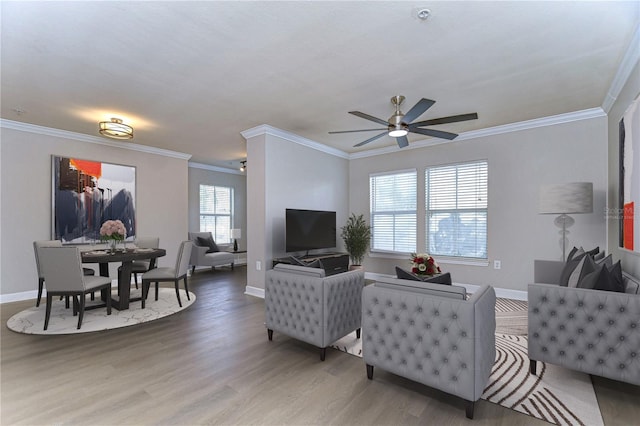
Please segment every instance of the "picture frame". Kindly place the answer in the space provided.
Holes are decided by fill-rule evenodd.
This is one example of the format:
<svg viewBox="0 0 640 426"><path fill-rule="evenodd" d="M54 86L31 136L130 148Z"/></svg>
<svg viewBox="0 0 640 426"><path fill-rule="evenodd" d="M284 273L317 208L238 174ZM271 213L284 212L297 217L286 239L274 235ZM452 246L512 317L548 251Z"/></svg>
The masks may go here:
<svg viewBox="0 0 640 426"><path fill-rule="evenodd" d="M634 252L640 253L640 95L638 95L625 112L619 123L619 203L618 208L619 230L619 247Z"/></svg>
<svg viewBox="0 0 640 426"><path fill-rule="evenodd" d="M94 243L100 240L100 228L106 220L121 220L126 228L126 241L135 240L136 230L136 167L105 162L52 155L52 222L51 229L52 239L60 240L65 244L73 244Z"/></svg>

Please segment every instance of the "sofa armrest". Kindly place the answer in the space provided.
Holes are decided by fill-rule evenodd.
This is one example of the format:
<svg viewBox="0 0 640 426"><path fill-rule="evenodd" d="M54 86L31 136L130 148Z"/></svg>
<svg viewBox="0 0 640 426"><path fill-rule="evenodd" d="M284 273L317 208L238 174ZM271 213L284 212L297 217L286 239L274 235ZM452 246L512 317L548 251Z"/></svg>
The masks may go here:
<svg viewBox="0 0 640 426"><path fill-rule="evenodd" d="M572 369L634 384L640 386L640 295L579 288L563 287L555 285L535 283L528 285L528 353L531 360L548 362Z"/></svg>
<svg viewBox="0 0 640 426"><path fill-rule="evenodd" d="M198 246L194 244L193 245L193 246L190 259L190 264L193 265L202 265L206 263L203 261L205 257L208 247Z"/></svg>
<svg viewBox="0 0 640 426"><path fill-rule="evenodd" d="M539 260L534 260L534 283L543 283L554 284L559 285L561 276L565 263L561 261Z"/></svg>

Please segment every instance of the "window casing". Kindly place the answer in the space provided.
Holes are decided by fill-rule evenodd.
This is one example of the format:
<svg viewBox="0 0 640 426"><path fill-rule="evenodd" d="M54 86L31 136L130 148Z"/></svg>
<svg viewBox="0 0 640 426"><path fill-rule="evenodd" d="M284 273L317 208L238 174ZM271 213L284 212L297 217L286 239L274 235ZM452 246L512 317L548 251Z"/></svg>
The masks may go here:
<svg viewBox="0 0 640 426"><path fill-rule="evenodd" d="M432 255L480 259L487 259L487 222L488 200L488 165L487 161L472 162L432 167L427 168L425 173L426 207L426 232L427 252Z"/></svg>
<svg viewBox="0 0 640 426"><path fill-rule="evenodd" d="M415 252L416 248L417 202L417 170L410 170L370 175L370 221L372 229L372 240L371 247L372 251L407 253Z"/></svg>
<svg viewBox="0 0 640 426"><path fill-rule="evenodd" d="M199 189L200 211L200 232L211 232L214 239L217 243L232 243L231 230L233 223L233 199L234 193L233 188L220 186L204 185L201 184Z"/></svg>

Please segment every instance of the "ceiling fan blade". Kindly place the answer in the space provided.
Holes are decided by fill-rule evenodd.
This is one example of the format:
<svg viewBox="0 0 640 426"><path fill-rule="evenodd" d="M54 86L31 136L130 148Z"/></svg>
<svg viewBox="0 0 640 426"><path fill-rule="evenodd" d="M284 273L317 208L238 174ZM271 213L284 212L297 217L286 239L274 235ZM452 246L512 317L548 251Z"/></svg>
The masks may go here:
<svg viewBox="0 0 640 426"><path fill-rule="evenodd" d="M396 138L397 143L400 148L403 148L409 145L409 142L407 137L406 136L402 136Z"/></svg>
<svg viewBox="0 0 640 426"><path fill-rule="evenodd" d="M387 133L386 131L366 140L355 145L353 146L355 147L359 147L364 145L375 140L387 135Z"/></svg>
<svg viewBox="0 0 640 426"><path fill-rule="evenodd" d="M455 139L458 135L454 133L447 132L433 129L412 128L408 130L413 133L423 134L424 135L451 140Z"/></svg>
<svg viewBox="0 0 640 426"><path fill-rule="evenodd" d="M350 111L349 113L358 117L372 121L385 126L388 126L389 124L387 121L380 119L364 113L357 111Z"/></svg>
<svg viewBox="0 0 640 426"><path fill-rule="evenodd" d="M421 115L435 103L435 101L423 98L413 106L404 116L403 120L406 124L410 123Z"/></svg>
<svg viewBox="0 0 640 426"><path fill-rule="evenodd" d="M409 127L414 127L427 126L441 124L451 123L470 120L477 119L478 117L477 113L470 113L468 114L464 114L452 116L445 117L417 122L409 124Z"/></svg>
<svg viewBox="0 0 640 426"><path fill-rule="evenodd" d="M332 134L349 133L358 132L373 131L377 131L388 130L385 128L383 129L381 128L377 129L367 129L357 130L339 131L331 131L327 133Z"/></svg>

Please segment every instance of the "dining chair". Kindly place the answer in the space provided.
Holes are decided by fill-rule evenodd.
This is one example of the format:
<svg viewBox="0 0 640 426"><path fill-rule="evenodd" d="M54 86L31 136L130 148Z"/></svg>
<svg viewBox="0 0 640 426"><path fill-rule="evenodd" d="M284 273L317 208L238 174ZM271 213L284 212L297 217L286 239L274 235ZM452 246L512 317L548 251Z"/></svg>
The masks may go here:
<svg viewBox="0 0 640 426"><path fill-rule="evenodd" d="M138 289L138 274L142 274L146 272L150 269L151 264L151 260L134 260L132 263L132 267L131 271L134 276L135 284L136 289ZM148 237L146 238L136 238L134 243L137 248L144 248L142 249L151 248L159 248L159 237ZM118 273L120 273L122 268L120 266L118 269Z"/></svg>
<svg viewBox="0 0 640 426"><path fill-rule="evenodd" d="M34 241L33 244L37 270L38 276L38 293L36 301L36 307L39 307L44 285L44 277L40 263L38 249L44 247L62 247L62 242L59 240L42 240L40 241ZM87 276L95 275L95 271L90 268L83 268L83 274ZM69 302L67 297L66 300L66 308L69 308ZM94 297L92 292L91 297L93 301Z"/></svg>
<svg viewBox="0 0 640 426"><path fill-rule="evenodd" d="M187 298L190 301L187 278L187 273L193 245L192 241L183 241L179 248L177 257L175 267L161 267L150 270L142 275L142 296L141 300L143 310L145 307L145 302L152 282L155 282L155 300L158 301L158 290L159 282L174 282L177 299L180 307L182 307L179 291L179 284L180 280L184 280L184 285Z"/></svg>
<svg viewBox="0 0 640 426"><path fill-rule="evenodd" d="M88 276L83 274L81 256L77 247L69 246L61 247L41 247L38 254L39 260L47 287L47 300L44 329L47 330L51 312L52 300L54 295L73 297L73 314L79 316L77 328L81 329L85 308L85 297L87 293L104 289L107 312L111 316L111 278L101 276Z"/></svg>

